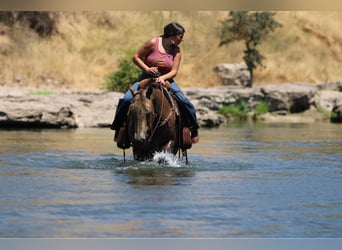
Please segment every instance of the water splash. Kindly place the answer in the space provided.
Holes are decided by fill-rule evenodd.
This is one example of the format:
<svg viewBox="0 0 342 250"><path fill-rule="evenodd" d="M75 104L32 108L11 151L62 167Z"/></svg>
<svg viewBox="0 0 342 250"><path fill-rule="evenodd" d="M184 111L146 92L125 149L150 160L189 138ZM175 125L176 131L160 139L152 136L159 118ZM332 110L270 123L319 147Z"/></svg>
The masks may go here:
<svg viewBox="0 0 342 250"><path fill-rule="evenodd" d="M156 152L153 157L153 162L154 162L160 165L171 167L181 167L181 163L178 160L176 156L170 153L162 152Z"/></svg>

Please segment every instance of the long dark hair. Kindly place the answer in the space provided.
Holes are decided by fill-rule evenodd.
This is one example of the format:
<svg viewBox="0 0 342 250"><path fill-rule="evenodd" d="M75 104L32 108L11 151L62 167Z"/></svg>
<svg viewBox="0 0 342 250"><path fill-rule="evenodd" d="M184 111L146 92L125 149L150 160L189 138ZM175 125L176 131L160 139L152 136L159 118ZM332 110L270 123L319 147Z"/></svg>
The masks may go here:
<svg viewBox="0 0 342 250"><path fill-rule="evenodd" d="M167 24L164 28L164 35L163 33L162 37L166 38L177 35L185 33L185 30L183 26L175 22L174 22Z"/></svg>

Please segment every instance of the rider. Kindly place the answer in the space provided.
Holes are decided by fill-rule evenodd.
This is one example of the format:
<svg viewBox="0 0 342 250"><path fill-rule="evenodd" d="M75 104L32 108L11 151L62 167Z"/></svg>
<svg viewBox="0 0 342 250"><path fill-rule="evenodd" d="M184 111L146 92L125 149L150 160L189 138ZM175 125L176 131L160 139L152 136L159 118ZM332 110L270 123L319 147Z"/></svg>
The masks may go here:
<svg viewBox="0 0 342 250"><path fill-rule="evenodd" d="M185 96L179 87L173 79L176 75L178 71L182 55L178 45L182 42L185 30L181 25L175 22L167 24L164 28L164 34L161 36L154 37L143 44L136 52L133 57L134 63L143 71L136 83L132 86L134 90L137 90L141 80L148 78L156 78L157 83L158 82L164 85L166 80L170 82L170 91L175 98L178 104L181 113L181 117L185 120L185 125L189 127L191 134L192 142L195 143L199 141L198 129L199 127L194 106L192 104ZM130 104L133 97L130 91L127 91L123 97L119 101L114 120L110 129L118 131L123 124Z"/></svg>

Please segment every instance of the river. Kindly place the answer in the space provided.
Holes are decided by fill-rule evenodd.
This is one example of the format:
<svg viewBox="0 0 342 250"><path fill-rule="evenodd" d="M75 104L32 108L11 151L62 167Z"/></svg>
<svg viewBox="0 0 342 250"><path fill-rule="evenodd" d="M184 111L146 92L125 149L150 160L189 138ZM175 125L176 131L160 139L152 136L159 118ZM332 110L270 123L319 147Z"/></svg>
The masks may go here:
<svg viewBox="0 0 342 250"><path fill-rule="evenodd" d="M338 124L323 123L309 124L257 124L241 123L213 129L200 129L200 141L188 151L189 165L182 159L163 154L156 155L156 159L146 162L135 162L132 158L131 150L126 150L126 161L123 160L122 150L115 148L112 131L106 128L89 128L70 130L0 130L0 238L216 238L342 238L342 127Z"/></svg>

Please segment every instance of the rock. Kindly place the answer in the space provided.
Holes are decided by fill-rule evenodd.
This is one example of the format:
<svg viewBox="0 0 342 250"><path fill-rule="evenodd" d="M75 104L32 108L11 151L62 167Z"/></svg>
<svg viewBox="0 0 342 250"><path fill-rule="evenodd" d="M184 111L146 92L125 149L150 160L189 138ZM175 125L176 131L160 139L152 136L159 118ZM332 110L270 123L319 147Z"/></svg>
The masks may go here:
<svg viewBox="0 0 342 250"><path fill-rule="evenodd" d="M71 111L70 107L62 107L58 113L57 116L56 122L59 128L60 127L73 128L77 127L77 125L75 121L74 113Z"/></svg>
<svg viewBox="0 0 342 250"><path fill-rule="evenodd" d="M329 90L322 90L317 93L314 100L316 107L320 107L329 112L333 111L334 107L342 105L342 92L340 92Z"/></svg>
<svg viewBox="0 0 342 250"><path fill-rule="evenodd" d="M311 84L298 83L296 84L282 84L268 85L261 88L261 91L264 95L264 97L267 102L269 106L269 111L271 112L279 110L284 110L293 113L297 113L302 112L309 109L312 102L312 98L313 98L317 91L317 87Z"/></svg>
<svg viewBox="0 0 342 250"><path fill-rule="evenodd" d="M342 82L332 82L330 83L322 83L317 85L318 89L321 90L326 90L337 91L342 92Z"/></svg>
<svg viewBox="0 0 342 250"><path fill-rule="evenodd" d="M332 114L330 120L332 121L330 122L338 123L342 123L342 104L341 104L334 106L332 110Z"/></svg>
<svg viewBox="0 0 342 250"><path fill-rule="evenodd" d="M214 127L218 127L226 121L225 117L203 106L200 106L196 111L198 118L198 120L200 127L207 127L211 128Z"/></svg>
<svg viewBox="0 0 342 250"><path fill-rule="evenodd" d="M238 64L220 64L214 67L213 71L217 73L223 84L223 85L232 86L247 86L250 78L250 76L249 72L245 63L240 63Z"/></svg>
<svg viewBox="0 0 342 250"><path fill-rule="evenodd" d="M60 111L44 110L40 109L35 110L23 109L18 109L10 110L6 113L1 111L0 122L0 127L15 127L38 128L76 128L77 126L74 119L72 110L70 111L69 107L62 107Z"/></svg>
<svg viewBox="0 0 342 250"><path fill-rule="evenodd" d="M47 96L41 95L36 96L32 94L32 90L10 89L3 88L0 94L0 127L55 128L97 127L110 127L116 107L117 101L122 94L120 93L97 92L91 93L87 92L79 93L52 93Z"/></svg>
<svg viewBox="0 0 342 250"><path fill-rule="evenodd" d="M257 118L267 122L314 122L322 119L322 115L318 115L317 108L322 107L330 112L334 111L335 116L330 117L332 122L341 122L342 92L329 90L337 88L325 85L324 89L311 84L279 84L260 87L246 88L234 86L224 86L205 88L184 88L183 92L195 106L200 127L217 127L227 122L226 118L217 112L223 106L242 101L247 103L249 113L253 114L253 109L257 103L263 100L267 101L271 114L266 114ZM1 87L0 96L0 127L22 127L29 128L34 127L43 128L110 127L113 120L118 100L122 97L123 93L102 91L94 92L73 92L69 91L57 92L49 91L47 95L37 95L29 89L20 88L20 89ZM292 113L303 112L299 116Z"/></svg>

